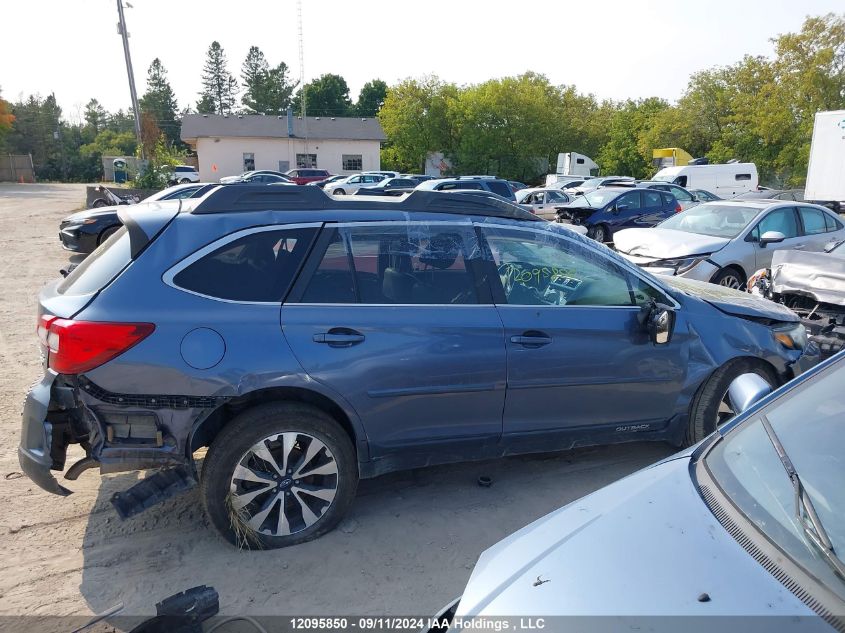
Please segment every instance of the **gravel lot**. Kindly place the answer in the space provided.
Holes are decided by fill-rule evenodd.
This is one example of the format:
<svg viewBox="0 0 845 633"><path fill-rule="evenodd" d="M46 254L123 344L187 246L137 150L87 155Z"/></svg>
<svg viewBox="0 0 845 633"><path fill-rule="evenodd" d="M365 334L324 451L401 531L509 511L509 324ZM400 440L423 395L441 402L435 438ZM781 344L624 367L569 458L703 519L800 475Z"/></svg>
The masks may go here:
<svg viewBox="0 0 845 633"><path fill-rule="evenodd" d="M60 218L83 203L83 185L0 185L0 190L0 247L4 256L0 262L0 411L0 615L90 615L123 601L128 615L154 613L154 603L171 594L202 583L214 586L220 594L221 613L262 615L353 614L393 615L433 613L462 590L480 553L501 538L550 511L673 452L665 445L636 444L412 471L363 482L349 517L336 531L318 540L289 549L266 552L237 551L215 535L205 521L195 492L165 503L122 523L107 501L113 492L127 488L140 474L128 473L101 478L96 470L87 471L77 482L67 482L76 493L65 499L45 493L20 475L16 453L23 396L40 371L34 319L37 292L68 260L56 237ZM478 475L489 475L495 482L489 489L476 486ZM81 453L69 455L69 465Z"/></svg>

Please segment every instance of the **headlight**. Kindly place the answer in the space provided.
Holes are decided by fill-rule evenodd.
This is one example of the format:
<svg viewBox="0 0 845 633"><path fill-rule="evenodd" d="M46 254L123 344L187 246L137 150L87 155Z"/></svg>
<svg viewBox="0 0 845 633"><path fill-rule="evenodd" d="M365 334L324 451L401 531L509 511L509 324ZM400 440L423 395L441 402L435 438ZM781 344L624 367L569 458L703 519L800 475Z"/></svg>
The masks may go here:
<svg viewBox="0 0 845 633"><path fill-rule="evenodd" d="M660 267L667 267L674 268L677 275L682 274L690 270L697 265L708 258L709 254L686 258L670 259L657 260L649 263L647 266Z"/></svg>
<svg viewBox="0 0 845 633"><path fill-rule="evenodd" d="M803 350L807 344L807 335L806 330L803 324L798 323L779 327L773 328L773 333L775 338L783 347L793 350Z"/></svg>

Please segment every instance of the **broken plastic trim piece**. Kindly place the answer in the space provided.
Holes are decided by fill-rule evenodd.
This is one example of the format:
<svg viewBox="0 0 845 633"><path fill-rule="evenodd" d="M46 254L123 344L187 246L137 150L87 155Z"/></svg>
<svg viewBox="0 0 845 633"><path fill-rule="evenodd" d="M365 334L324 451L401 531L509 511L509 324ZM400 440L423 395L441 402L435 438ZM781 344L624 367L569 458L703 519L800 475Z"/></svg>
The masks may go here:
<svg viewBox="0 0 845 633"><path fill-rule="evenodd" d="M124 492L117 492L112 496L111 501L121 519L126 519L136 515L161 502L191 489L197 485L197 481L193 473L188 467L178 466L170 469L160 471L142 480Z"/></svg>

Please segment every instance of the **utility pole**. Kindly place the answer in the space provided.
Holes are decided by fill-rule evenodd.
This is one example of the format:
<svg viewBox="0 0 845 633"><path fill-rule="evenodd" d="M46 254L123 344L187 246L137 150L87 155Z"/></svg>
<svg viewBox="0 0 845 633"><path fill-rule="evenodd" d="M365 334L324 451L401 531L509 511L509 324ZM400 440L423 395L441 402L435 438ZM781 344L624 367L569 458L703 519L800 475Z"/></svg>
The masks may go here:
<svg viewBox="0 0 845 633"><path fill-rule="evenodd" d="M304 42L303 33L302 4L301 0L297 0L298 41L299 45L300 81L301 107L301 112L305 144L306 167L315 167L310 163L309 156L309 149L307 119L305 81L304 58Z"/></svg>
<svg viewBox="0 0 845 633"><path fill-rule="evenodd" d="M117 5L119 18L118 31L122 38L130 91L132 106L134 114L134 124L138 145L140 149L141 159L145 158L141 132L140 112L134 78L134 74L131 59L128 40L128 34L124 14L123 0L117 0Z"/></svg>

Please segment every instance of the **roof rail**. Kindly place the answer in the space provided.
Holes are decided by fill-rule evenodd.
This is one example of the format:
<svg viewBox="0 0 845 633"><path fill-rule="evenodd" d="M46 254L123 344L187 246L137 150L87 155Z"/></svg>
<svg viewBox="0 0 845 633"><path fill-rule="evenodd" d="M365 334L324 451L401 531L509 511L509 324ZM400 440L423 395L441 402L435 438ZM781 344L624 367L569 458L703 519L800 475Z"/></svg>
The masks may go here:
<svg viewBox="0 0 845 633"><path fill-rule="evenodd" d="M450 213L508 218L522 220L541 220L536 216L517 205L504 200L455 192L444 192L424 190L414 190L404 196L371 198L364 196L335 197L331 196L318 187L305 185L256 185L235 184L220 186L208 193L189 211L193 214L214 214L256 211L347 210L368 210L437 213Z"/></svg>

